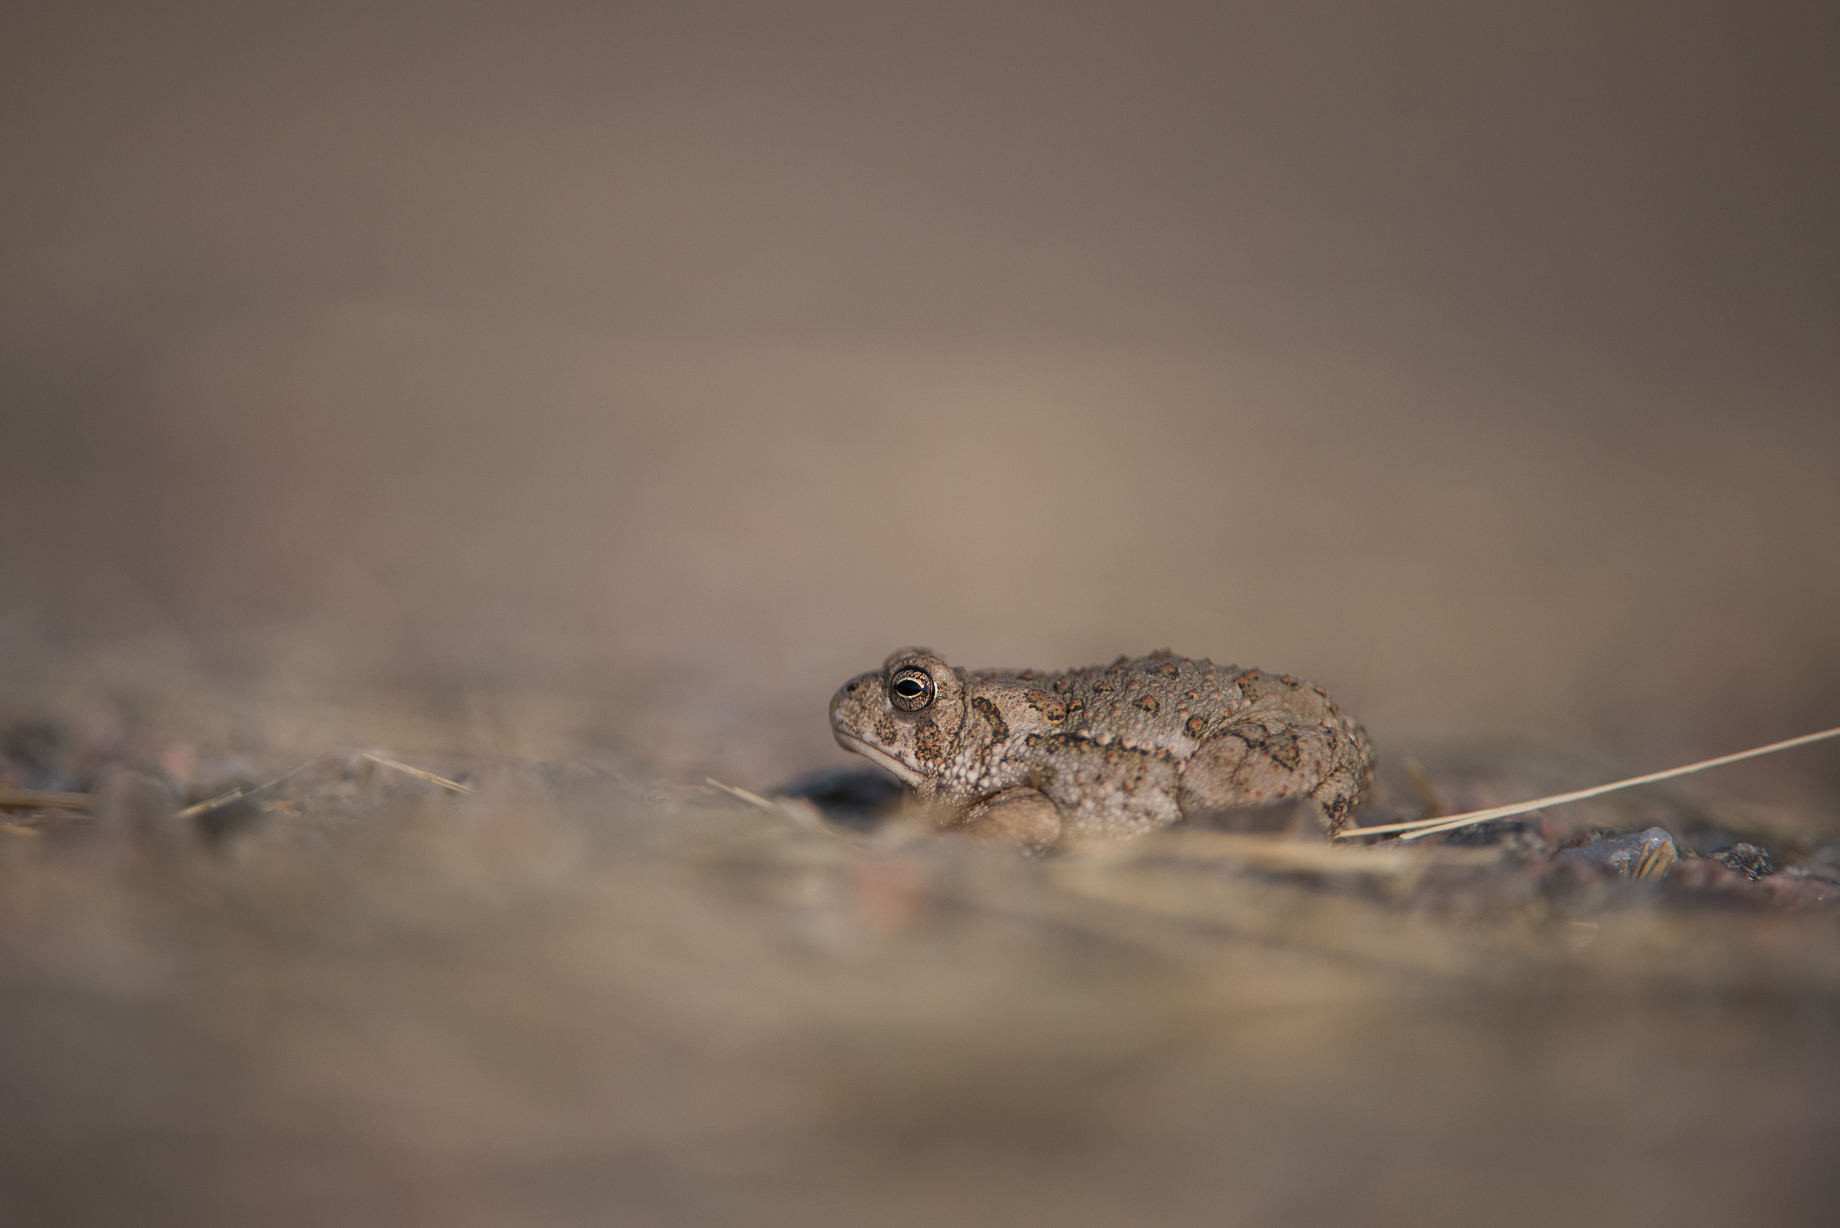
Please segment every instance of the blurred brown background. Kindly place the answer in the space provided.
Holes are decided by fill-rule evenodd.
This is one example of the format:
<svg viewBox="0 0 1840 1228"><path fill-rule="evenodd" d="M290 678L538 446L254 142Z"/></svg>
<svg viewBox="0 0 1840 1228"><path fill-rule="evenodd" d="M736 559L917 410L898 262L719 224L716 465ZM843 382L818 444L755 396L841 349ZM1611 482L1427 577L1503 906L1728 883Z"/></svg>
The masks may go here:
<svg viewBox="0 0 1840 1228"><path fill-rule="evenodd" d="M1 619L10 678L72 660L158 659L259 692L562 696L578 736L635 744L673 772L717 771L756 787L841 756L822 720L830 690L901 643L927 642L962 664L1071 665L1163 646L1320 679L1389 746L1455 734L1515 734L1604 747L1635 762L1735 747L1840 722L1835 460L1840 457L1840 25L1827 4L970 5L527 3L514 5L14 5L0 49ZM1812 750L1756 787L1832 799L1840 757Z"/></svg>

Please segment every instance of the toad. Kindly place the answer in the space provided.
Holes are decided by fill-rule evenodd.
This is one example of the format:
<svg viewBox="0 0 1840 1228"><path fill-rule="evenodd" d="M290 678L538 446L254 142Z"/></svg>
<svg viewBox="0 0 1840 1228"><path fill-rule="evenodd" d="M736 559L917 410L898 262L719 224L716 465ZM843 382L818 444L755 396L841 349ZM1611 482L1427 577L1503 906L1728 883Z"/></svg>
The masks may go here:
<svg viewBox="0 0 1840 1228"><path fill-rule="evenodd" d="M892 654L881 669L847 681L830 702L830 720L838 742L894 774L949 827L1035 849L1126 837L1219 812L1307 799L1318 806L1329 835L1341 831L1369 788L1374 752L1365 732L1341 712L1323 689L1292 677L1177 656L1168 650L1064 672L955 668L929 649L910 648Z"/></svg>

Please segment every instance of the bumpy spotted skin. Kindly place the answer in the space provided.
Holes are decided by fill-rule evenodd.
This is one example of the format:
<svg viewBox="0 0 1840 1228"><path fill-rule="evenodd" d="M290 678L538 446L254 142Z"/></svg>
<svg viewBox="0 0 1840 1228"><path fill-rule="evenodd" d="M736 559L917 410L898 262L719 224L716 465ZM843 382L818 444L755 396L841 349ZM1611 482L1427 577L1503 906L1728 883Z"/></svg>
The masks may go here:
<svg viewBox="0 0 1840 1228"><path fill-rule="evenodd" d="M1175 656L1167 651L1064 672L956 669L928 649L895 652L880 670L853 678L832 699L830 717L839 743L889 769L956 826L1034 847L1126 837L1215 811L1309 798L1319 804L1331 833L1340 830L1366 793L1373 769L1373 749L1363 730L1343 715L1322 689L1291 677Z"/></svg>

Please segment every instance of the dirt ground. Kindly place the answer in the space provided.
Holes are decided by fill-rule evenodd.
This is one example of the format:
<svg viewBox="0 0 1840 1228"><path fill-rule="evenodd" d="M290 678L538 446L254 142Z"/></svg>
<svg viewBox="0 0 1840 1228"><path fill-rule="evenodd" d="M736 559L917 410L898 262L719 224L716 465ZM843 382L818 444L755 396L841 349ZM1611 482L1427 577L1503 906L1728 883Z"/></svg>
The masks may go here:
<svg viewBox="0 0 1840 1228"><path fill-rule="evenodd" d="M18 808L0 834L1 1213L8 1223L301 1224L1324 1223L1821 1223L1840 1193L1829 1158L1840 1139L1840 815L1683 788L1627 795L1411 851L1339 851L1252 833L1174 832L1108 851L1034 859L912 826L894 812L743 798L666 775L607 745L545 763L435 745L438 725L364 708L279 720L270 739L186 740L217 706L166 704L96 725L16 722L6 764L15 783L87 789L88 813ZM1496 745L1424 758L1436 791L1466 806L1602 778L1602 762ZM1679 841L1680 860L1658 878L1586 863L1592 836L1659 826ZM1399 816L1425 809L1389 756L1382 786ZM183 819L174 807L270 780L300 768L268 789ZM320 749L340 734L389 753ZM470 793L403 772L398 754Z"/></svg>

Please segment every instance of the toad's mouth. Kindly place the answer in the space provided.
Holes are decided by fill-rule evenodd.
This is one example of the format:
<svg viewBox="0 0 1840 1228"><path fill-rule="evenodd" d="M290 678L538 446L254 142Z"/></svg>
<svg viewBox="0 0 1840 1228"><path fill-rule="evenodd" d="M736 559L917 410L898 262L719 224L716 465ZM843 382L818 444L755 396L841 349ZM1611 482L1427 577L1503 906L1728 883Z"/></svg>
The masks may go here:
<svg viewBox="0 0 1840 1228"><path fill-rule="evenodd" d="M921 779L920 774L881 748L870 743L844 728L833 725L834 735L839 744L845 749L863 756L892 774L909 786L918 785Z"/></svg>

